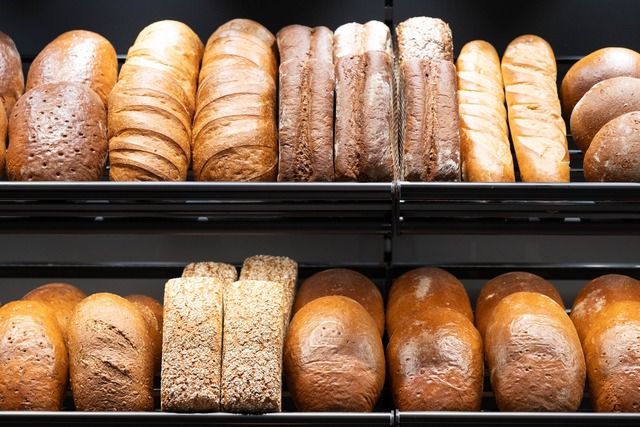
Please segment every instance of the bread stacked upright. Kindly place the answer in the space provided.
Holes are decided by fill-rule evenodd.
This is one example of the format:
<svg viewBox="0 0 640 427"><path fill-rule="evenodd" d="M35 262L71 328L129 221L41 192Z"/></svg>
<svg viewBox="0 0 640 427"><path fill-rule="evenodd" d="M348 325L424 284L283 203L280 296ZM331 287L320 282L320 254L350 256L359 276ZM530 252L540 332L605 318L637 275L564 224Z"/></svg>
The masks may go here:
<svg viewBox="0 0 640 427"><path fill-rule="evenodd" d="M186 25L177 21L165 20L150 24L141 31L130 49L120 72L119 79L109 99L109 139L110 181L186 181L191 157L191 129L194 110L198 75L203 51L203 44L197 35Z"/></svg>
<svg viewBox="0 0 640 427"><path fill-rule="evenodd" d="M438 18L414 17L401 22L396 28L399 65L401 116L400 130L402 166L402 179L409 181L460 181L460 143L456 70L453 60L453 46L451 30L447 24Z"/></svg>
<svg viewBox="0 0 640 427"><path fill-rule="evenodd" d="M6 34L0 32L0 120L0 176L4 175L6 152L6 140L8 129L8 120L15 104L17 100L24 91L25 87L21 58L14 41Z"/></svg>
<svg viewBox="0 0 640 427"><path fill-rule="evenodd" d="M267 29L258 23L247 19L234 19L220 26L211 36L206 45L199 80L196 111L193 129L193 168L194 178L199 181L274 181L277 175L278 161L278 145L276 121L278 66L276 39Z"/></svg>
<svg viewBox="0 0 640 427"><path fill-rule="evenodd" d="M337 181L391 181L394 177L394 164L397 160L397 145L394 96L394 74L393 69L394 59L390 31L386 25L377 21L370 21L365 24L349 23L341 26L334 31L334 58L336 78L336 109L334 153L335 163L335 177Z"/></svg>

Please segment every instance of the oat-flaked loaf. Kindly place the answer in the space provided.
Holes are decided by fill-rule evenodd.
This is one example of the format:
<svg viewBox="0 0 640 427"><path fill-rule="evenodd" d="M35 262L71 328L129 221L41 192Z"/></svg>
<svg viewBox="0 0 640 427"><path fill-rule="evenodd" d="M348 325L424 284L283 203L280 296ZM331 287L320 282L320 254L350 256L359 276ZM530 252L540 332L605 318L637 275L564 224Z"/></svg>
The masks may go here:
<svg viewBox="0 0 640 427"><path fill-rule="evenodd" d="M161 387L161 409L165 411L186 412L201 412L218 411L220 407L220 389L222 357L223 311L223 287L227 285L217 277L184 277L171 279L165 284L164 303L164 322L162 352Z"/></svg>
<svg viewBox="0 0 640 427"><path fill-rule="evenodd" d="M471 182L515 182L514 164L511 150L502 76L499 57L493 45L483 40L474 40L465 44L462 48L456 62L460 127L461 170L464 181Z"/></svg>
<svg viewBox="0 0 640 427"><path fill-rule="evenodd" d="M152 342L143 316L133 304L118 295L103 292L93 294L85 298L77 305L70 322L68 332L70 375L71 387L76 408L81 411L153 411L153 373L154 367Z"/></svg>
<svg viewBox="0 0 640 427"><path fill-rule="evenodd" d="M434 307L417 313L412 320L396 331L390 339L386 349L389 383L392 396L395 407L402 411L479 411L481 406L484 378L484 357L482 340L479 333L473 324L464 314L449 308Z"/></svg>
<svg viewBox="0 0 640 427"><path fill-rule="evenodd" d="M202 261L198 262L193 262L186 265L183 270L182 277L216 277L220 279L225 283L235 282L238 278L238 272L235 266L225 263L219 262Z"/></svg>
<svg viewBox="0 0 640 427"><path fill-rule="evenodd" d="M6 156L6 170L9 180L18 181L94 181L101 180L105 172L108 152L106 111L104 105L97 94L87 86L79 83L60 82L41 84L26 92L16 103L9 122L9 145Z"/></svg>
<svg viewBox="0 0 640 427"><path fill-rule="evenodd" d="M224 287L224 298L225 312L224 316L221 385L221 409L226 412L252 413L280 412L282 407L282 360L284 340L284 329L283 288L282 283L262 280L241 280Z"/></svg>
<svg viewBox="0 0 640 427"><path fill-rule="evenodd" d="M397 157L397 144L395 119L393 58L390 31L386 25L378 21L370 21L364 24L354 23L343 24L334 31L334 51L336 111L334 148L335 176L336 181L391 181L394 177L394 162Z"/></svg>
<svg viewBox="0 0 640 427"><path fill-rule="evenodd" d="M335 76L333 60L333 32L325 26L312 28L300 25L290 25L281 29L276 35L280 59L279 76L279 158L278 181L334 181L333 143Z"/></svg>
<svg viewBox="0 0 640 427"><path fill-rule="evenodd" d="M0 95L7 117L9 117L18 98L24 93L25 87L24 77L21 58L15 43L10 36L4 33L0 32L0 77Z"/></svg>
<svg viewBox="0 0 640 427"><path fill-rule="evenodd" d="M87 85L98 94L104 105L106 106L110 92L116 83L118 71L118 66L116 52L112 44L103 36L95 32L83 30L72 30L59 35L40 51L30 66L25 87L27 91L42 84L61 82L73 82Z"/></svg>
<svg viewBox="0 0 640 427"><path fill-rule="evenodd" d="M374 321L363 306L351 298L339 295L330 295L313 300L300 309L292 319L284 350L284 370L288 388L297 410L305 412L311 411L354 412L371 412L381 395L385 379L385 356L381 338Z"/></svg>
<svg viewBox="0 0 640 427"><path fill-rule="evenodd" d="M44 302L19 300L8 303L0 308L0 411L17 410L29 410L52 411L61 410L67 390L69 368L67 351L63 336L53 312Z"/></svg>

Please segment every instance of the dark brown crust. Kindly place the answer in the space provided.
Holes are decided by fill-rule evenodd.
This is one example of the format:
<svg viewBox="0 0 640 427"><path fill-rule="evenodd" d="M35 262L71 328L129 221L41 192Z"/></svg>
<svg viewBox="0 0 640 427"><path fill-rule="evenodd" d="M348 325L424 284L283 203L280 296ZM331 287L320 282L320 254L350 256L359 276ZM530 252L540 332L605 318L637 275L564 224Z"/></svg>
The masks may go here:
<svg viewBox="0 0 640 427"><path fill-rule="evenodd" d="M5 108L7 119L10 115L17 100L24 93L25 85L21 57L14 42L9 36L4 33L0 32L0 96Z"/></svg>
<svg viewBox="0 0 640 427"><path fill-rule="evenodd" d="M10 180L19 181L94 181L101 180L105 171L108 152L106 113L104 105L97 94L87 86L76 83L62 82L42 84L24 94L16 104L9 123L9 138L11 142L7 152L7 175Z"/></svg>

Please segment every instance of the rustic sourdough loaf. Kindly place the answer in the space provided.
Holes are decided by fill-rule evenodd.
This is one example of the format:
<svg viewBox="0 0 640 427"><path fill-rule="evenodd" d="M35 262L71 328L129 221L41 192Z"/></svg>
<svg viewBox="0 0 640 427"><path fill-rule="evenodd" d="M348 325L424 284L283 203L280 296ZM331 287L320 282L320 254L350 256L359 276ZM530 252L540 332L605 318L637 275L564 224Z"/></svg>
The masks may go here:
<svg viewBox="0 0 640 427"><path fill-rule="evenodd" d="M8 119L18 98L24 93L25 85L21 57L17 48L11 37L4 33L0 32L0 77L0 98Z"/></svg>
<svg viewBox="0 0 640 427"><path fill-rule="evenodd" d="M160 302L146 295L133 294L123 297L133 304L144 318L148 333L151 340L154 363L154 374L159 374L161 370L162 348L162 318L163 308Z"/></svg>

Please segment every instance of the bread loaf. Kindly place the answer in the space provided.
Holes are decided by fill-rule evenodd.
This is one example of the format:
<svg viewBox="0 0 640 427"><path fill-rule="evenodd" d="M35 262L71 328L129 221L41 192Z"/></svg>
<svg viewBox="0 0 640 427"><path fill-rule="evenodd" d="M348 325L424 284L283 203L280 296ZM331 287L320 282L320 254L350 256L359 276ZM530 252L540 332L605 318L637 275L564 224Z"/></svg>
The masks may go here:
<svg viewBox="0 0 640 427"><path fill-rule="evenodd" d="M80 30L71 30L58 36L40 51L30 66L27 77L26 90L28 91L42 84L62 82L71 82L88 85L93 91L97 93L106 108L109 95L117 80L118 66L116 52L113 46L105 37L92 31Z"/></svg>
<svg viewBox="0 0 640 427"><path fill-rule="evenodd" d="M390 338L396 329L403 325L403 322L412 320L420 312L435 307L451 308L460 312L473 322L473 314L469 298L463 285L455 276L440 268L423 267L413 269L399 276L393 283L388 295L386 311L386 320L387 334Z"/></svg>
<svg viewBox="0 0 640 427"><path fill-rule="evenodd" d="M67 389L69 369L67 351L61 330L51 309L44 302L19 300L8 303L0 308L0 411L17 410L29 410L52 411L60 410L63 404Z"/></svg>
<svg viewBox="0 0 640 427"><path fill-rule="evenodd" d="M566 134L566 125L563 119L557 88L557 70L554 52L547 41L536 35L523 35L511 41L507 47L502 58L501 68L505 87L505 94L508 110L509 126L520 174L521 182L568 182L570 178L569 155Z"/></svg>
<svg viewBox="0 0 640 427"><path fill-rule="evenodd" d="M609 78L621 76L640 77L640 53L625 47L610 46L595 50L574 63L563 77L560 88L560 94L562 102L562 109L565 117L569 119L575 106L585 93L596 83Z"/></svg>
<svg viewBox="0 0 640 427"><path fill-rule="evenodd" d="M141 31L129 51L121 69L118 82L113 89L109 99L109 141L110 181L186 181L191 158L192 124L195 106L195 93L204 45L194 31L183 23L171 20L153 22Z"/></svg>
<svg viewBox="0 0 640 427"><path fill-rule="evenodd" d="M223 281L223 283L230 283L235 282L238 278L238 273L236 267L230 264L217 262L209 262L204 261L200 262L193 262L186 265L183 270L182 277L216 277Z"/></svg>
<svg viewBox="0 0 640 427"><path fill-rule="evenodd" d="M595 135L605 124L614 118L626 113L640 110L640 78L621 76L601 81L593 85L583 96L574 107L570 122L570 128L574 141L584 154L587 151Z"/></svg>
<svg viewBox="0 0 640 427"><path fill-rule="evenodd" d="M7 115L5 111L5 107L0 102L0 177L4 175L5 172L6 160L7 138L8 134L8 122Z"/></svg>
<svg viewBox="0 0 640 427"><path fill-rule="evenodd" d="M293 309L294 315L306 304L320 297L332 295L342 295L353 299L361 304L372 317L381 336L383 336L385 328L385 320L384 303L382 294L378 288L368 277L354 270L343 268L330 268L314 274L306 279L301 285L297 293Z"/></svg>
<svg viewBox="0 0 640 427"><path fill-rule="evenodd" d="M284 340L284 330L283 287L281 283L271 281L249 280L240 280L224 287L224 318L221 387L221 407L224 412L251 413L278 412L282 410L282 360Z"/></svg>
<svg viewBox="0 0 640 427"><path fill-rule="evenodd" d="M640 282L630 276L619 274L605 274L595 278L590 281L582 288L574 299L570 314L570 317L573 322L581 341L583 344L586 336L595 325L600 322L599 318L604 309L608 306L619 301L635 300L640 301Z"/></svg>
<svg viewBox="0 0 640 427"><path fill-rule="evenodd" d="M63 336L66 345L68 341L68 325L74 310L78 303L88 296L85 292L75 286L68 283L47 283L32 290L22 297L22 300L35 301L39 301L44 303L51 309L55 316Z"/></svg>
<svg viewBox="0 0 640 427"><path fill-rule="evenodd" d="M151 342L154 362L154 374L160 374L162 358L162 325L161 321L162 317L162 307L160 304L160 318L157 317L157 307L155 303L159 303L159 302L149 297L146 297L142 295L130 295L123 297L132 303L140 313L143 316Z"/></svg>
<svg viewBox="0 0 640 427"><path fill-rule="evenodd" d="M17 48L11 37L4 33L0 32L0 77L0 96L8 120L10 116L17 99L24 93L25 85L21 57Z"/></svg>
<svg viewBox="0 0 640 427"><path fill-rule="evenodd" d="M453 62L453 47L451 30L448 24L438 18L422 17L412 17L398 24L396 28L398 50L401 103L403 121L400 126L403 179L410 181L460 181L460 129L458 107L456 68Z"/></svg>
<svg viewBox="0 0 640 427"><path fill-rule="evenodd" d="M589 396L595 412L638 412L640 408L640 394L637 383L638 373L640 362L640 343L638 339L640 332L640 300L620 300L606 303L596 321L592 322L583 343L584 353L586 359Z"/></svg>
<svg viewBox="0 0 640 427"><path fill-rule="evenodd" d="M160 333L162 332L163 322L163 312L164 310L162 302L150 296L142 294L129 294L124 297L131 302L137 302L146 306L150 309L156 319L159 326Z"/></svg>
<svg viewBox="0 0 640 427"><path fill-rule="evenodd" d="M218 411L220 407L220 388L222 357L223 309L223 281L215 277L184 277L171 279L165 284L164 301L164 322L162 352L161 385L161 409L165 411L186 412L201 412Z"/></svg>
<svg viewBox="0 0 640 427"><path fill-rule="evenodd" d="M195 179L199 181L275 181L278 169L278 144L276 114L277 110L276 91L278 69L276 39L265 27L255 21L244 19L235 19L222 25L211 35L206 44L199 79L196 111L193 126L193 170Z"/></svg>
<svg viewBox="0 0 640 427"><path fill-rule="evenodd" d="M499 57L493 45L483 40L473 40L463 46L456 61L460 123L460 142L462 179L469 182L514 182L515 178L505 103L503 83Z"/></svg>
<svg viewBox="0 0 640 427"><path fill-rule="evenodd" d="M390 31L384 23L377 21L370 21L365 24L349 23L342 25L335 30L334 37L333 61L335 68L335 79L336 109L334 155L335 165L335 177L337 181L391 181L394 177L394 161L397 157L397 140L396 135L394 93L393 54Z"/></svg>
<svg viewBox="0 0 640 427"><path fill-rule="evenodd" d="M540 293L523 291L511 294L501 299L493 312L493 317L487 324L484 343L485 359L498 408L501 411L536 412L548 411L553 412L577 411L583 397L586 372L584 356L577 333L569 317L563 308L549 297Z"/></svg>
<svg viewBox="0 0 640 427"><path fill-rule="evenodd" d="M472 322L464 314L452 309L435 307L417 313L412 321L408 321L392 335L386 349L386 354L390 389L395 407L401 411L479 411L481 406L484 378L484 361L482 339Z"/></svg>
<svg viewBox="0 0 640 427"><path fill-rule="evenodd" d="M312 28L300 25L290 25L281 29L276 35L280 58L279 75L279 160L278 181L334 181L333 147L334 109L335 78L333 59L333 32L325 26Z"/></svg>
<svg viewBox="0 0 640 427"><path fill-rule="evenodd" d="M591 182L640 182L640 111L633 111L619 116L611 120L601 127L594 137L584 157L583 164L585 180Z"/></svg>
<svg viewBox="0 0 640 427"><path fill-rule="evenodd" d="M475 306L475 324L484 340L486 328L488 324L493 318L496 307L503 298L513 293L524 291L531 292L537 292L547 296L556 302L564 309L565 307L561 296L553 284L540 276L528 272L520 271L512 271L497 276L488 281L481 289L478 295Z"/></svg>
<svg viewBox="0 0 640 427"><path fill-rule="evenodd" d="M77 305L70 322L68 331L70 380L75 405L78 411L153 411L153 373L154 367L152 343L143 317L132 303L121 297L110 293L96 293L85 298Z"/></svg>
<svg viewBox="0 0 640 427"><path fill-rule="evenodd" d="M9 121L9 138L10 142L6 157L6 169L9 180L16 181L97 181L103 179L108 155L107 126L105 107L97 94L87 86L77 83L61 82L41 84L26 92L16 104Z"/></svg>
<svg viewBox="0 0 640 427"><path fill-rule="evenodd" d="M315 299L304 306L293 317L286 340L284 352L284 370L289 392L298 411L307 412L371 412L381 395L385 379L385 359L381 336L373 320L364 307L351 298L333 295Z"/></svg>

